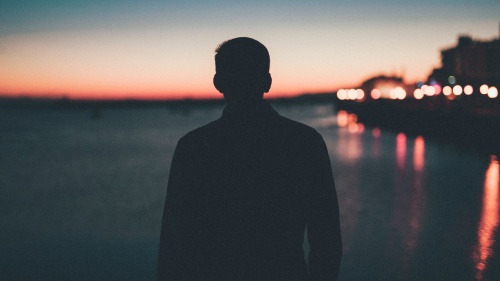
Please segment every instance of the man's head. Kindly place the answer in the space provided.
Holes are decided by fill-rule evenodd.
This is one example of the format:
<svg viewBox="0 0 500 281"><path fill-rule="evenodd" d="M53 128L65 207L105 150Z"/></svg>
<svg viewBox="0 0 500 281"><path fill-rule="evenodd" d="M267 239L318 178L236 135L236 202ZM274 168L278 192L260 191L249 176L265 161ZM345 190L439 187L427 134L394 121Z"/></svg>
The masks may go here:
<svg viewBox="0 0 500 281"><path fill-rule="evenodd" d="M270 59L269 54L265 46L256 40L244 37L239 37L223 42L216 50L215 60L216 68L216 73L214 77L214 84L218 91L222 93L227 100L238 100L245 99L262 98L264 93L269 91L272 81L269 71L270 63Z"/></svg>

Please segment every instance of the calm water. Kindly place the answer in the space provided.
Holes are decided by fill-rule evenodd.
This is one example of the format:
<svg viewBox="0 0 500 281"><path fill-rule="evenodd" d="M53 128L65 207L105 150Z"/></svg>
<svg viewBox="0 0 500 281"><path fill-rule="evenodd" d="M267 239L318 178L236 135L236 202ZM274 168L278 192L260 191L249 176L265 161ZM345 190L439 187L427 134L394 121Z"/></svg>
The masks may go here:
<svg viewBox="0 0 500 281"><path fill-rule="evenodd" d="M0 280L153 280L155 276L157 249L162 211L170 162L177 140L188 131L220 116L221 108L214 107L182 111L159 109L110 109L101 111L101 118L96 121L88 110L73 111L17 110L0 112ZM500 280L499 211L499 179L498 162L491 162L488 156L475 155L426 139L369 128L350 122L353 118L342 113L338 114L329 106L276 107L281 114L313 126L323 135L329 150L339 197L345 251L340 276L344 280Z"/></svg>

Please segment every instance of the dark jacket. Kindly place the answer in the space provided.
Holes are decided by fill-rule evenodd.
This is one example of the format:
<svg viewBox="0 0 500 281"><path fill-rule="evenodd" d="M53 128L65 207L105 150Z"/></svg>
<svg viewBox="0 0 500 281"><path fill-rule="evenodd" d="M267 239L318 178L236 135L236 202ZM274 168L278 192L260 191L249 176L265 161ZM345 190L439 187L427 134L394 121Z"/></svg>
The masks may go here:
<svg viewBox="0 0 500 281"><path fill-rule="evenodd" d="M221 118L187 134L178 142L171 166L161 232L158 268L158 280L182 281L187 280L336 280L342 253L338 204L328 153L323 139L314 129L281 116L264 100L230 104L225 108ZM308 267L305 260L302 246L306 224L311 248Z"/></svg>

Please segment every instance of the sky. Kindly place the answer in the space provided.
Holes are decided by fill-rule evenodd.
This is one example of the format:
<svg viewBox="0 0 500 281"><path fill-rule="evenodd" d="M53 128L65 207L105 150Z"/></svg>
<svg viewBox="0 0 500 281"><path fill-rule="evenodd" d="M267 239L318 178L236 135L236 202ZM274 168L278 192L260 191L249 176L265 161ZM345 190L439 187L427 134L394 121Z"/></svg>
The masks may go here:
<svg viewBox="0 0 500 281"><path fill-rule="evenodd" d="M236 37L252 37L266 45L270 53L273 82L269 97L334 91L340 88L356 86L366 79L376 75L402 75L407 83L425 80L433 68L440 66L440 50L456 45L458 35L467 34L478 40L489 40L499 37L500 1L492 0L466 1L462 0L380 1L358 0L336 1L310 0L306 1L226 0L157 1L151 0L1 0L0 5L0 96L21 96L114 99L128 98L149 99L178 98L216 98L221 96L211 84L214 73L214 50L221 42Z"/></svg>

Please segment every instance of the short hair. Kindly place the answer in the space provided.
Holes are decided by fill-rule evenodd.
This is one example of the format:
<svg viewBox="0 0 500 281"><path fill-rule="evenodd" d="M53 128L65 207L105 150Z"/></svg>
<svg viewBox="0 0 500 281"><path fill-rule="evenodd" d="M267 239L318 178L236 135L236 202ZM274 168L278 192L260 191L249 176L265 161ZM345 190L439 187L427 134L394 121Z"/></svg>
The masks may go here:
<svg viewBox="0 0 500 281"><path fill-rule="evenodd" d="M246 37L240 37L228 40L220 44L215 51L216 53L215 58L216 72L223 75L245 75L256 76L268 74L270 66L270 57L267 48L260 42L254 39Z"/></svg>

